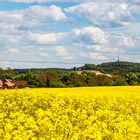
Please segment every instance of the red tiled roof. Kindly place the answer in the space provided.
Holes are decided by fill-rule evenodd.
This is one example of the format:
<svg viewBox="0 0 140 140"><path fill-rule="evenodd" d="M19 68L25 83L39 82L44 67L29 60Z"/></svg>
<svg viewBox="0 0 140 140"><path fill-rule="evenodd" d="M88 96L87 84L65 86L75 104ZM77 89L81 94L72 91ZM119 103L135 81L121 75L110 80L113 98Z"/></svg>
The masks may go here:
<svg viewBox="0 0 140 140"><path fill-rule="evenodd" d="M15 85L13 81L11 80L6 79L4 83L4 85L9 86L7 87L11 87Z"/></svg>

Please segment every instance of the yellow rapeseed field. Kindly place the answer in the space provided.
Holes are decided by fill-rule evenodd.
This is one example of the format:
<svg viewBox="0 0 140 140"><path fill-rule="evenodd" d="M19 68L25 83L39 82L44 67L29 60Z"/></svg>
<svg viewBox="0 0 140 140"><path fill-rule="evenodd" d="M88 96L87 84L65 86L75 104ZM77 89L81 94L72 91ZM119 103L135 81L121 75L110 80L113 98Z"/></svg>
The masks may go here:
<svg viewBox="0 0 140 140"><path fill-rule="evenodd" d="M92 88L68 88L56 89L58 88L50 89L32 89L10 90L0 90L0 140L140 140L140 87L94 87Z"/></svg>

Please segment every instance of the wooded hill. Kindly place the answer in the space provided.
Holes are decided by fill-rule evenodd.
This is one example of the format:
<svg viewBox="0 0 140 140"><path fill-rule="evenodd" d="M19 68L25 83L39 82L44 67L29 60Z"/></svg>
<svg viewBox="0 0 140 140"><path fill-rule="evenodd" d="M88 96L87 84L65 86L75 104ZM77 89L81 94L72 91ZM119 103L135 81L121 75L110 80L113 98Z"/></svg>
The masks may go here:
<svg viewBox="0 0 140 140"><path fill-rule="evenodd" d="M83 66L76 69L79 70L96 70L100 71L104 73L108 73L117 74L122 73L120 74L125 73L136 72L140 72L140 63L127 62L123 61L118 61L114 62L110 62L104 63L98 65L92 64L86 64Z"/></svg>

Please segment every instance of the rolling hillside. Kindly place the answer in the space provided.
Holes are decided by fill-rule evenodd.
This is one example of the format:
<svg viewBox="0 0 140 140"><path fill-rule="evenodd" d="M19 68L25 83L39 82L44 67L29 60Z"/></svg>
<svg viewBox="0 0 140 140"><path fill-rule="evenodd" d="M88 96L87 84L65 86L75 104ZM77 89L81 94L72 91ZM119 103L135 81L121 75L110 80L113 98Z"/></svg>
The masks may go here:
<svg viewBox="0 0 140 140"><path fill-rule="evenodd" d="M98 65L92 64L86 64L83 66L76 69L80 70L95 70L100 71L104 73L125 73L136 72L140 72L140 63L127 62L123 61L118 61L114 62L110 62L104 63Z"/></svg>

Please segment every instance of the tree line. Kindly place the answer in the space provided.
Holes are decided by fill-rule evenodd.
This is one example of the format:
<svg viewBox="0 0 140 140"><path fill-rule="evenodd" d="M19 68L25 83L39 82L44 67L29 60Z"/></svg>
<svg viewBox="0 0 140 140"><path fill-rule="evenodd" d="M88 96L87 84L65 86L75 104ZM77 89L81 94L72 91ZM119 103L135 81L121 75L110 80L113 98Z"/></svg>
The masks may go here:
<svg viewBox="0 0 140 140"><path fill-rule="evenodd" d="M16 71L10 69L6 70L2 70L1 68L0 73L0 80L9 79L14 80L12 81L17 82L17 88L21 88L28 87L32 88L41 87L75 87L94 86L117 86L136 85L140 85L140 73L136 72L133 72L125 74L112 75L112 77L111 77L104 75L96 75L95 73L88 71L83 71L79 74L75 71L54 70L40 71L27 71L24 73L20 73Z"/></svg>

